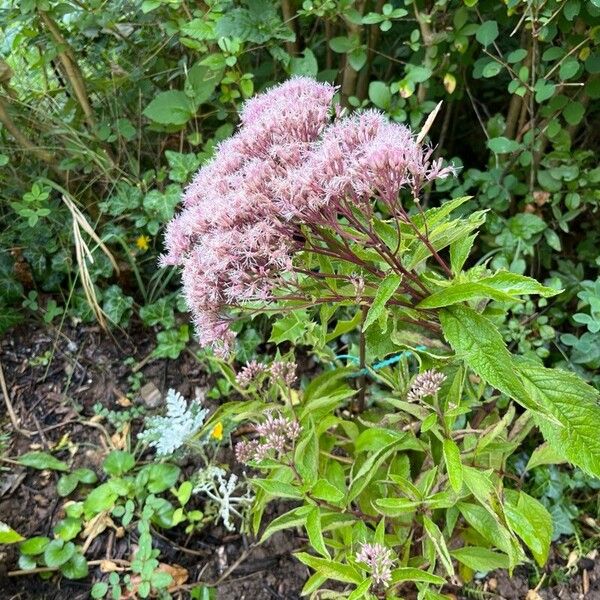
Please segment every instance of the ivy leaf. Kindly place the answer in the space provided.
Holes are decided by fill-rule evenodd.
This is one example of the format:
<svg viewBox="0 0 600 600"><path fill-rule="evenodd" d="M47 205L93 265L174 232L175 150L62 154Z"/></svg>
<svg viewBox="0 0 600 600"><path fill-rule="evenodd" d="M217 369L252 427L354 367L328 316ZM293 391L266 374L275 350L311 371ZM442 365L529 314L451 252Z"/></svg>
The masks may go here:
<svg viewBox="0 0 600 600"><path fill-rule="evenodd" d="M121 288L117 285L113 284L106 289L103 294L103 302L102 309L108 318L113 324L117 325L121 324L126 325L129 319L133 305L133 298L124 294Z"/></svg>
<svg viewBox="0 0 600 600"><path fill-rule="evenodd" d="M369 98L374 105L383 110L386 110L390 107L392 98L389 86L381 81L374 81L370 83L368 91Z"/></svg>
<svg viewBox="0 0 600 600"><path fill-rule="evenodd" d="M293 75L313 77L316 77L318 72L318 64L314 53L307 47L303 52L303 57L292 57L290 64L290 74Z"/></svg>
<svg viewBox="0 0 600 600"><path fill-rule="evenodd" d="M501 136L501 137L492 138L487 141L488 146L495 154L499 154L512 153L522 148L522 144L514 140L509 139L505 137Z"/></svg>
<svg viewBox="0 0 600 600"><path fill-rule="evenodd" d="M486 47L495 41L499 34L498 25L496 21L487 21L480 25L476 33L476 38L479 43Z"/></svg>
<svg viewBox="0 0 600 600"><path fill-rule="evenodd" d="M536 415L536 419L545 439L560 454L589 474L600 477L600 438L596 427L600 421L600 405L598 401L599 395L597 391L575 375L559 369L547 369L535 363L522 359L515 359L513 363L517 371L521 376L526 393L537 403L544 406L546 411L555 419L551 420L545 415Z"/></svg>
<svg viewBox="0 0 600 600"><path fill-rule="evenodd" d="M195 112L192 102L183 91L174 90L170 90L159 93L143 111L143 114L154 122L164 125L173 125L180 126L185 124L191 119Z"/></svg>
<svg viewBox="0 0 600 600"><path fill-rule="evenodd" d="M143 198L143 208L149 217L162 223L168 222L173 216L176 206L180 199L181 189L179 185L171 184L162 192L156 190L152 190Z"/></svg>
<svg viewBox="0 0 600 600"><path fill-rule="evenodd" d="M373 303L369 309L363 327L363 331L365 331L381 316L385 309L386 304L396 291L401 282L401 276L395 273L389 273L384 279L379 286L374 299Z"/></svg>
<svg viewBox="0 0 600 600"><path fill-rule="evenodd" d="M309 328L309 323L306 311L295 311L289 313L274 323L269 341L279 344L285 341L290 341L297 344Z"/></svg>
<svg viewBox="0 0 600 600"><path fill-rule="evenodd" d="M169 329L175 326L174 307L173 309L174 302L172 297L164 297L153 303L142 307L139 312L142 320L148 326L160 325L166 329Z"/></svg>
<svg viewBox="0 0 600 600"><path fill-rule="evenodd" d="M189 340L189 328L187 324L185 324L176 329L171 329L166 331L162 331L157 334L157 346L152 354L153 357L162 358L169 358L174 359L178 358L182 351L183 351Z"/></svg>

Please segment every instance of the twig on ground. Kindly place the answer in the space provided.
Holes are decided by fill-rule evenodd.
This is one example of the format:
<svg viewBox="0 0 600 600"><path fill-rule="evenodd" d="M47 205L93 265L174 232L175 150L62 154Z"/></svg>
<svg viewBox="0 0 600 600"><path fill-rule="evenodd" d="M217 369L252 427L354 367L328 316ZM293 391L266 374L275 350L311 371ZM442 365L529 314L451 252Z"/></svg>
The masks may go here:
<svg viewBox="0 0 600 600"><path fill-rule="evenodd" d="M29 431L20 427L18 421L16 414L14 411L8 390L1 361L0 362L0 386L7 411L13 427L16 432L30 439L34 434L34 432Z"/></svg>

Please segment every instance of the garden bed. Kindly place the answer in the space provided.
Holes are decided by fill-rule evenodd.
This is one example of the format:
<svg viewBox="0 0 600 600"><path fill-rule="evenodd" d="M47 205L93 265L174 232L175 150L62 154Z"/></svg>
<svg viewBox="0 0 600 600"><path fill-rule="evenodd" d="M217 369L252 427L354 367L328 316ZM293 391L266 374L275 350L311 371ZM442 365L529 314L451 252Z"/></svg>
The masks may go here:
<svg viewBox="0 0 600 600"><path fill-rule="evenodd" d="M146 360L153 347L147 336L138 335L135 329L111 339L95 327L65 328L59 332L30 325L18 328L0 342L0 356L13 408L21 427L33 435L11 434L4 455L13 458L31 450L52 450L61 447L60 457L67 458L72 455L72 467L87 467L98 471L107 451L103 421L94 417L96 404L115 411L127 408L127 398L151 411L157 406L157 392L173 387L188 396L211 385L211 379L191 353L184 352L177 360ZM214 584L221 599L296 599L309 575L308 569L293 558L292 552L304 547L306 540L292 532L280 532L260 547L246 536L215 525L194 536L187 536L176 528L152 537L161 552L161 562L180 568L188 577L174 596L186 598L195 582ZM576 554L568 564L561 554L554 550L545 571L550 587L532 591L533 573L520 567L511 578L506 572L496 572L461 589L447 590L458 598L569 600L600 598L600 561L594 552L578 560ZM0 518L26 537L51 534L53 525L62 515L63 499L56 494L57 473L18 467L3 470L0 480ZM88 598L93 580L101 575L101 567L90 568L90 578L74 582L57 576L45 582L36 574L16 575L18 553L15 546L2 549L2 598L39 599ZM136 540L134 530L120 539L106 532L94 539L86 554L89 561L127 559ZM141 390L130 392L132 371L142 374ZM283 511L286 506L273 506L270 518ZM233 462L230 451L225 448L222 460ZM195 466L192 461L181 467L192 470ZM9 421L5 418L5 431L11 432Z"/></svg>

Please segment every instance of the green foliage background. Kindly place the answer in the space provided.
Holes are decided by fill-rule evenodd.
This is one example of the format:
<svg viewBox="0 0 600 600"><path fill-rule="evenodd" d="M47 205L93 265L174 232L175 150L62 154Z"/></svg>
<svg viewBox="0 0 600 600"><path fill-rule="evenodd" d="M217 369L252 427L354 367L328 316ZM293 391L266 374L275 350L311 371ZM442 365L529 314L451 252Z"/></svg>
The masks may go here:
<svg viewBox="0 0 600 600"><path fill-rule="evenodd" d="M567 291L556 299L530 301L514 308L502 332L512 347L552 364L567 365L597 384L600 364L599 193L600 169L597 163L600 84L600 0L399 0L389 3L378 0L265 0L189 2L178 0L56 2L52 0L1 1L0 6L0 216L0 329L6 329L32 311L49 323L63 320L92 321L95 317L81 282L87 276L107 321L119 327L140 321L157 332L157 356L176 357L189 338L173 271L156 269L163 225L172 217L184 184L236 125L241 102L267 86L300 73L339 84L341 102L350 109L373 106L418 130L439 101L444 102L429 134L437 155L461 167L459 175L428 191L424 203L435 206L442 198L470 195L474 198L460 209L466 214L482 207L490 211L476 250L481 261L536 277ZM91 256L78 260L72 213L65 198L73 202L115 259L115 265L86 231L81 234Z"/></svg>

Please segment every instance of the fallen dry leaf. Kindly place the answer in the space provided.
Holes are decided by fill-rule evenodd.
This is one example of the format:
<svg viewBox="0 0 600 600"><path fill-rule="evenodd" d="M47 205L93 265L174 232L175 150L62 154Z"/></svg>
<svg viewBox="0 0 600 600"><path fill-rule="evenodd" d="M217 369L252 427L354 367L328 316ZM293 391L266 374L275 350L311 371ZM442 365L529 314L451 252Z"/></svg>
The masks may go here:
<svg viewBox="0 0 600 600"><path fill-rule="evenodd" d="M189 576L187 569L179 565L172 565L161 563L158 570L166 572L173 578L173 583L169 586L168 591L172 591L184 584L187 580Z"/></svg>
<svg viewBox="0 0 600 600"><path fill-rule="evenodd" d="M576 550L572 550L569 555L566 567L568 569L573 566L577 564L579 560L579 554Z"/></svg>
<svg viewBox="0 0 600 600"><path fill-rule="evenodd" d="M116 530L117 528L112 520L108 515L108 511L104 511L99 513L89 521L87 522L81 535L82 538L86 540L81 552L85 553L94 539L109 527L110 527Z"/></svg>
<svg viewBox="0 0 600 600"><path fill-rule="evenodd" d="M102 560L99 567L102 573L109 573L115 571L121 571L125 569L123 567L119 567L117 564L110 560L106 559L107 560Z"/></svg>
<svg viewBox="0 0 600 600"><path fill-rule="evenodd" d="M185 583L189 576L188 571L184 568L178 565L171 565L164 563L160 563L157 571L168 573L172 577L173 581L166 591L173 592ZM129 590L123 591L122 600L133 600L138 598L137 592L142 581L141 577L138 574L130 578L131 589Z"/></svg>
<svg viewBox="0 0 600 600"><path fill-rule="evenodd" d="M126 422L122 430L116 433L111 436L111 441L115 449L119 450L123 450L127 448L127 443L128 437L130 430L130 423Z"/></svg>

